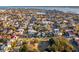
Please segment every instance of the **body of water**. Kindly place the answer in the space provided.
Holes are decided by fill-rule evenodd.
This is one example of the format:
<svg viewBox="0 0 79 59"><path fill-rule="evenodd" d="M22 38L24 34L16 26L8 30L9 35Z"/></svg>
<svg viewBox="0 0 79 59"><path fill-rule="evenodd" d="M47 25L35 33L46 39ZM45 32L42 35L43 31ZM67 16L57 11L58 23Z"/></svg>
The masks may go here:
<svg viewBox="0 0 79 59"><path fill-rule="evenodd" d="M69 12L78 13L79 15L79 6L0 6L0 9L4 9L13 8L24 8L29 9L27 8L32 9L30 8L35 9L43 9L50 10L54 10L55 9L60 11Z"/></svg>

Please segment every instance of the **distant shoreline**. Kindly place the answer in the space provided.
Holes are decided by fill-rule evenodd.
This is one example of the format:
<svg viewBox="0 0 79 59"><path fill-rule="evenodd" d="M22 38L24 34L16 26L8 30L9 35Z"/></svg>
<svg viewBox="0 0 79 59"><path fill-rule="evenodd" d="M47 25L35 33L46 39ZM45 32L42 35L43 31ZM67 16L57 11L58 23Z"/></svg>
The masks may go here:
<svg viewBox="0 0 79 59"><path fill-rule="evenodd" d="M54 9L65 12L70 12L79 14L79 6L0 6L0 9L11 9L9 8L14 9L20 8L31 9L41 9L50 10L54 10Z"/></svg>

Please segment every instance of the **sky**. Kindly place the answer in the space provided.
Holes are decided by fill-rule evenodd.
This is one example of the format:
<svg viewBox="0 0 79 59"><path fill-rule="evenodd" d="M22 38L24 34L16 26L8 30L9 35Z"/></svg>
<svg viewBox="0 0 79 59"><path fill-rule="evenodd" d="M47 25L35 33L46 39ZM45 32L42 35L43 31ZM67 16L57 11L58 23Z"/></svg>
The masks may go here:
<svg viewBox="0 0 79 59"><path fill-rule="evenodd" d="M13 8L27 8L25 9L30 8L39 9L43 9L52 10L55 9L60 11L69 12L78 13L79 15L79 6L0 6L0 9Z"/></svg>

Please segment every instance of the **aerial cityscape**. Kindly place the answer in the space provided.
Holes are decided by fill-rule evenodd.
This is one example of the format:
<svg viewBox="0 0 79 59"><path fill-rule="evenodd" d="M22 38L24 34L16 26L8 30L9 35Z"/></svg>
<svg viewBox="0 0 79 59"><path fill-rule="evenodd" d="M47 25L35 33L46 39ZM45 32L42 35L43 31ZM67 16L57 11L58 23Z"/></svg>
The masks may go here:
<svg viewBox="0 0 79 59"><path fill-rule="evenodd" d="M4 6L2 7L1 5L0 10L0 52L79 52L79 9L78 7L74 7L73 5L73 7L61 6L57 7L59 6L16 6L18 7L12 6Z"/></svg>

